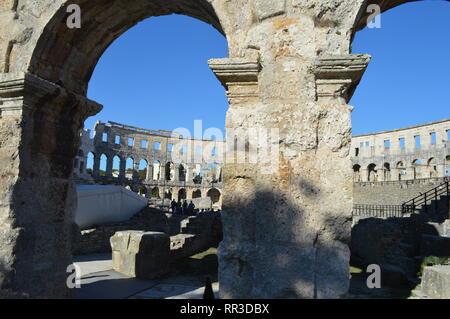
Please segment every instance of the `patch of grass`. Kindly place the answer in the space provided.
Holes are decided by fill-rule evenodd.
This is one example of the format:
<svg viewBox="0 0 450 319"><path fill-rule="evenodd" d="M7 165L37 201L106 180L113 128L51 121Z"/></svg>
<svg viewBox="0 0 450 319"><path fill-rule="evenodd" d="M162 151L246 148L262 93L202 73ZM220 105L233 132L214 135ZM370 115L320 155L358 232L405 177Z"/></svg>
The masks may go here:
<svg viewBox="0 0 450 319"><path fill-rule="evenodd" d="M359 274L363 272L362 269L352 266L350 266L350 274Z"/></svg>
<svg viewBox="0 0 450 319"><path fill-rule="evenodd" d="M190 258L197 259L203 259L205 256L210 255L216 255L217 253L217 248L211 248L207 250L203 252L202 252L190 257Z"/></svg>

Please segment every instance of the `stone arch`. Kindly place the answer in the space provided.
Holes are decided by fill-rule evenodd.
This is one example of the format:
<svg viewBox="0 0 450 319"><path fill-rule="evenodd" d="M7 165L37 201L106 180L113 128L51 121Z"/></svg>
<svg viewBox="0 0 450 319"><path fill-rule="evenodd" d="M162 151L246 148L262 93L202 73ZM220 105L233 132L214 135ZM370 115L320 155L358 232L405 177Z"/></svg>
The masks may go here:
<svg viewBox="0 0 450 319"><path fill-rule="evenodd" d="M207 168L207 179L209 183L217 183L221 182L221 168L216 162L212 162Z"/></svg>
<svg viewBox="0 0 450 319"><path fill-rule="evenodd" d="M432 157L433 158L428 159L427 164L428 177L433 178L435 178L439 176L438 167L438 163L436 159Z"/></svg>
<svg viewBox="0 0 450 319"><path fill-rule="evenodd" d="M367 23L367 19L368 19L371 13L367 10L370 5L375 4L379 5L382 13L393 8L406 3L410 2L421 1L419 0L392 0L388 1L380 0L366 0L360 2L359 6L359 10L355 18L353 25L351 36L351 41L353 41L356 32L361 30L365 28Z"/></svg>
<svg viewBox="0 0 450 319"><path fill-rule="evenodd" d="M161 179L161 165L160 161L156 160L154 160L153 163L153 174L152 178L155 182L156 181Z"/></svg>
<svg viewBox="0 0 450 319"><path fill-rule="evenodd" d="M423 162L421 160L417 159L416 159L412 161L413 175L413 179L418 179L422 178L423 170L422 171L423 166Z"/></svg>
<svg viewBox="0 0 450 319"><path fill-rule="evenodd" d="M99 111L101 106L85 98L87 82L98 58L110 43L137 22L151 15L182 13L210 21L211 3L221 7L223 12L237 15L226 24L240 32L234 32L232 59L212 63L223 84L230 88L229 99L239 107L241 102L250 103L246 109L253 109L259 78L263 79L262 88L275 87L260 99L262 114L247 118L249 124L267 124L266 117L279 121L282 132L313 129L317 125L306 121L299 127L298 116L290 110L296 107L285 108L283 115L268 105L277 105L279 91L288 88L293 101L311 98L311 110L305 110L306 115L315 114L319 107L313 97L314 86L297 81L304 77L313 78L309 66L315 64L315 53L306 51L297 43L291 43L291 39L301 38L304 14L301 10L293 12L281 8L282 14L295 19L276 16L281 13L277 1L274 6L265 1L242 1L242 8L229 1L195 0L135 0L116 0L106 1L76 0L82 6L83 20L88 22L80 29L66 30L65 21L67 4L65 0L54 1L42 0L47 6L40 20L32 18L28 25L37 24L36 29L32 29L33 37L27 46L36 46L28 66L17 61L16 71L29 71L24 80L26 86L25 105L38 105L36 112L26 116L27 127L17 134L24 136L23 145L32 145L23 149L20 158L26 158L30 154L39 153L39 170L26 162L13 162L23 167L17 185L22 186L27 177L36 173L38 178L26 180L36 191L29 200L24 196L26 192L14 191L16 203L26 200L26 205L16 204L12 209L27 211L31 206L36 210L17 219L17 226L27 230L24 235L15 235L16 229L1 230L15 242L22 243L24 239L36 239L32 248L18 248L15 263L3 278L16 290L22 287L33 296L61 297L67 295L65 266L72 262L69 244L65 243L71 232L67 218L73 197L73 184L69 179L72 169L72 160L76 153L77 136L85 118ZM336 289L315 282L329 282L327 277L314 280L300 270L296 277L311 283L312 292L284 283L279 270L261 265L251 258L247 259L241 276L234 282L224 280L221 284L222 295L229 297L330 297L344 296L348 279L347 218L336 217L335 225L343 221L344 227L333 226L323 223L320 235L327 239L330 248L338 247L340 253L330 260L326 251L314 258L313 267L326 268L332 263L329 274ZM268 238L280 238L281 247L289 247L288 257L299 256L286 265L283 273L295 273L312 255L299 250L308 241L291 242L305 227L284 227L279 225L276 218L277 204L286 211L286 219L296 218L299 212L305 219L316 213L315 206L326 204L331 207L330 214L351 210L351 180L339 170L331 170L315 182L323 194L336 193L335 197L326 197L302 211L295 209L303 202L281 188L274 199L270 195L260 201L262 220L270 221L272 216L277 223L267 225ZM336 32L329 32L331 41L323 36L328 30L312 31L313 25L309 24L308 34L324 44L322 54L342 53ZM348 146L350 129L349 110L345 107L345 113L338 125L330 122L328 136L336 136L338 142ZM224 250L233 251L233 258L222 258L222 268L233 274L238 270L235 261L244 257L240 250L240 236L236 241L238 250L231 247L234 242L223 243ZM329 156L327 164L330 168L347 166L350 159L342 157L340 152L329 152L324 146L323 137L316 137L317 148ZM301 24L294 21L282 37L291 37L283 40L278 61L271 57L270 41L282 35L286 20L301 20ZM229 205L230 214L224 214L231 234L243 221L236 211L248 208ZM280 142L287 152L298 155L299 160L312 158L295 146L298 138L294 136L292 144L283 135ZM286 157L286 164L292 166L292 174L280 174L280 183L291 183L290 176L303 173L291 158ZM267 277L257 284L261 287L270 287L265 291L256 288L250 277L261 269L267 272ZM233 127L238 127L234 117L245 119L242 108L236 107L233 116L229 120ZM329 104L337 110L343 106L341 94L344 90L332 90L340 99ZM260 28L259 21L272 18L281 28L267 28L266 22ZM254 45L261 46L262 59L268 67L260 68ZM242 189L230 187L230 204ZM262 250L272 249L274 244L270 242L260 241ZM47 134L30 138L30 129ZM45 205L32 206L31 201L38 197ZM286 72L280 63L291 64L292 72ZM39 263L29 265L29 257L38 252L34 259ZM311 162L311 167L320 169L326 165ZM240 175L240 170L230 172L229 179ZM273 282L281 282L278 290L270 289ZM253 3L265 4L253 13ZM27 55L19 52L17 60L27 60ZM34 278L33 284L24 284L24 278ZM334 112L330 112L323 120L335 118ZM334 206L336 196L342 198L342 203ZM253 30L264 35L263 37L252 35ZM233 85L237 82L241 83L233 93ZM49 272L56 284L47 280ZM248 232L253 232L255 225L249 225ZM332 233L340 231L337 241ZM211 23L220 21L215 14ZM22 221L28 216L32 217L26 224ZM234 222L228 216L239 218ZM45 236L37 235L42 229ZM258 253L251 248L249 254ZM255 175L255 179L267 180ZM349 37L345 32L341 38ZM40 226L33 226L36 220Z"/></svg>
<svg viewBox="0 0 450 319"><path fill-rule="evenodd" d="M356 182L361 182L361 166L359 164L355 164L354 166L353 164L353 181Z"/></svg>
<svg viewBox="0 0 450 319"><path fill-rule="evenodd" d="M178 201L186 200L187 196L187 192L186 189L182 188L178 191Z"/></svg>
<svg viewBox="0 0 450 319"><path fill-rule="evenodd" d="M144 186L140 186L139 189L138 193L141 195L142 195L146 196L148 191L147 192L147 188Z"/></svg>
<svg viewBox="0 0 450 319"><path fill-rule="evenodd" d="M100 157L99 175L100 176L106 176L107 166L108 158L109 158L106 154L102 153Z"/></svg>
<svg viewBox="0 0 450 319"><path fill-rule="evenodd" d="M367 168L367 177L368 175L367 180L370 182L374 182L378 181L378 172L376 166L376 164L372 163L370 164L369 164Z"/></svg>
<svg viewBox="0 0 450 319"><path fill-rule="evenodd" d="M138 170L139 178L142 180L146 180L148 177L148 161L145 159L141 159L139 162L139 172Z"/></svg>
<svg viewBox="0 0 450 319"><path fill-rule="evenodd" d="M386 162L383 164L384 174L384 181L390 181L391 179L391 167L390 163Z"/></svg>
<svg viewBox="0 0 450 319"><path fill-rule="evenodd" d="M134 174L134 162L135 162L133 158L132 157L128 157L125 161L125 177L128 179L132 179Z"/></svg>
<svg viewBox="0 0 450 319"><path fill-rule="evenodd" d="M450 177L450 155L448 155L445 157L444 164L444 174L446 177Z"/></svg>
<svg viewBox="0 0 450 319"><path fill-rule="evenodd" d="M209 0L190 0L170 1L162 0L148 1L140 0L136 1L120 0L93 2L89 0L77 1L83 15L82 27L70 29L66 25L68 1L57 9L43 30L37 42L29 63L29 71L40 78L56 83L60 83L63 87L81 95L86 95L87 84L100 57L113 41L139 22L149 17L173 14L180 14L190 16L210 24L225 36L225 33L215 9Z"/></svg>
<svg viewBox="0 0 450 319"><path fill-rule="evenodd" d="M450 165L450 155L447 155L445 158L444 162L446 165Z"/></svg>
<svg viewBox="0 0 450 319"><path fill-rule="evenodd" d="M181 164L178 167L178 180L181 182L185 182L186 180L186 169L185 165Z"/></svg>
<svg viewBox="0 0 450 319"><path fill-rule="evenodd" d="M91 152L88 152L87 156L86 169L86 173L90 175L93 175L94 171L94 164L96 156L95 153Z"/></svg>
<svg viewBox="0 0 450 319"><path fill-rule="evenodd" d="M171 162L167 162L165 166L165 180L168 181L174 181L175 173L175 165Z"/></svg>
<svg viewBox="0 0 450 319"><path fill-rule="evenodd" d="M192 194L192 198L194 199L196 198L200 198L202 197L202 193L200 189L196 189L198 190L194 190Z"/></svg>
<svg viewBox="0 0 450 319"><path fill-rule="evenodd" d="M167 188L169 189L165 189L164 192L164 199L167 199L172 200L173 198L173 192L171 188Z"/></svg>
<svg viewBox="0 0 450 319"><path fill-rule="evenodd" d="M210 197L214 205L220 202L221 196L221 192L216 188L211 188L207 193L207 197Z"/></svg>
<svg viewBox="0 0 450 319"><path fill-rule="evenodd" d="M405 165L403 161L398 161L396 165L396 168L398 172L398 179L399 181L407 179L406 178L406 169Z"/></svg>
<svg viewBox="0 0 450 319"><path fill-rule="evenodd" d="M150 193L151 198L153 198L160 199L160 195L159 188L157 187L153 187L151 190L151 195Z"/></svg>
<svg viewBox="0 0 450 319"><path fill-rule="evenodd" d="M119 178L121 171L120 173L122 159L117 155L116 154L113 158L112 167L112 176L116 178Z"/></svg>
<svg viewBox="0 0 450 319"><path fill-rule="evenodd" d="M201 184L203 181L203 169L201 165L199 164L195 164L193 170L193 180L194 184Z"/></svg>

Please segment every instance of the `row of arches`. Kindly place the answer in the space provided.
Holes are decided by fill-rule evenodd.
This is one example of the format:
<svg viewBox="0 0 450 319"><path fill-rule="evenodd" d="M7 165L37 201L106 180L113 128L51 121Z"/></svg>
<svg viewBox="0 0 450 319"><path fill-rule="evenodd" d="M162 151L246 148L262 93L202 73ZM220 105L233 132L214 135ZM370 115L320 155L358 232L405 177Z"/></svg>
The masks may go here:
<svg viewBox="0 0 450 319"><path fill-rule="evenodd" d="M171 188L162 188L157 186L150 188L144 187L146 186L142 186L137 190L140 194L152 199L162 199L175 200L179 201L199 198L204 197L210 197L213 203L214 204L219 203L221 198L221 192L216 188L212 188L208 190L204 193L201 189L187 190L186 188L182 188L176 191Z"/></svg>
<svg viewBox="0 0 450 319"><path fill-rule="evenodd" d="M429 178L437 178L450 176L450 155L445 157L445 159L440 161L433 157L425 161L418 159L416 159L409 163L400 160L393 165L387 161L380 166L374 163L371 163L364 168L358 164L353 165L353 178L354 182L366 182L389 181L396 181Z"/></svg>
<svg viewBox="0 0 450 319"><path fill-rule="evenodd" d="M132 179L137 179L149 181L162 181L192 182L195 184L202 184L203 182L214 183L220 183L222 180L222 168L215 162L208 165L195 164L191 165L185 164L179 164L177 165L172 162L168 162L163 164L158 160L153 160L150 165L146 159L141 159L138 163L131 157L123 159L117 155L108 157L105 153L98 156L90 151L84 159L84 153L80 150L79 158L75 163L80 174L86 173L94 177L106 177Z"/></svg>

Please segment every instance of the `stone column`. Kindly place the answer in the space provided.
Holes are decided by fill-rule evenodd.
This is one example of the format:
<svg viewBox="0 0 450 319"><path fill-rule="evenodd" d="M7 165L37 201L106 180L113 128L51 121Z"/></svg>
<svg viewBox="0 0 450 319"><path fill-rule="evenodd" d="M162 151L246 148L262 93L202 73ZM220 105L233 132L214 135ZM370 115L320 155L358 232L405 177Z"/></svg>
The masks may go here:
<svg viewBox="0 0 450 319"><path fill-rule="evenodd" d="M133 174L132 179L136 180L139 179L139 165L140 165L139 161L135 160L134 159L133 166Z"/></svg>
<svg viewBox="0 0 450 319"><path fill-rule="evenodd" d="M92 174L94 178L98 178L99 177L100 163L101 158L101 154L95 153L94 155L93 170L93 174Z"/></svg>
<svg viewBox="0 0 450 319"><path fill-rule="evenodd" d="M252 129L267 129L279 137L266 141L275 154L270 164L261 160L250 162L251 155L264 151L264 141L249 138L245 143L244 162L231 161L226 153L223 181L223 215L224 238L219 248L220 298L344 298L348 290L349 248L352 202L352 175L350 154L351 132L350 107L347 102L360 79L369 60L368 56L349 55L317 59L298 57L292 44L299 37L298 28L305 27L295 19L281 19L253 30L252 39L275 39L266 47L259 47L264 41L249 43L262 54L249 55L245 58L210 60L210 66L226 89L230 107L227 113L227 152L235 148L229 144ZM280 37L286 37L286 42L281 41Z"/></svg>
<svg viewBox="0 0 450 319"><path fill-rule="evenodd" d="M368 180L368 169L366 168L361 167L360 170L361 178L361 182L367 182Z"/></svg>
<svg viewBox="0 0 450 319"><path fill-rule="evenodd" d="M80 146L80 131L86 118L101 110L101 106L79 95L66 91L63 87L26 73L14 73L12 74L0 74L0 108L1 112L0 133L2 141L0 151L1 160L0 189L0 289L8 289L35 297L59 298L71 295L66 284L68 274L66 270L68 265L72 263L71 248L73 229L72 215L76 207L76 196L75 185L70 179L73 169L72 164Z"/></svg>
<svg viewBox="0 0 450 319"><path fill-rule="evenodd" d="M105 174L107 178L112 178L113 161L113 157L112 156L108 156L107 158L106 173L107 174Z"/></svg>
<svg viewBox="0 0 450 319"><path fill-rule="evenodd" d="M119 179L125 179L126 177L126 158L122 158L121 156L120 160L119 171Z"/></svg>
<svg viewBox="0 0 450 319"><path fill-rule="evenodd" d="M165 162L163 165L161 162L160 169L160 182L164 182L166 178L166 169Z"/></svg>
<svg viewBox="0 0 450 319"><path fill-rule="evenodd" d="M153 181L153 161L149 160L148 160L147 171L147 177L146 181L148 182Z"/></svg>

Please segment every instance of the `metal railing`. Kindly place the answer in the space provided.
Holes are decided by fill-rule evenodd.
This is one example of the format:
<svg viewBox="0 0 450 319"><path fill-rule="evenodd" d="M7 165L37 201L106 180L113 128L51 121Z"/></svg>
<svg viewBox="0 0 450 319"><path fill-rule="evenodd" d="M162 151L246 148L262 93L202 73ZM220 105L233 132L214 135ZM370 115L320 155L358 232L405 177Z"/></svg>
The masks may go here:
<svg viewBox="0 0 450 319"><path fill-rule="evenodd" d="M432 202L433 200L437 201L443 196L449 196L450 192L449 191L449 181L447 181L430 190L417 196L414 198L402 204L402 210L405 214L408 212L414 212L419 209L423 208L426 214L428 209L428 204Z"/></svg>
<svg viewBox="0 0 450 319"><path fill-rule="evenodd" d="M403 217L403 205L373 205L355 204L353 207L353 216L364 216L384 218L395 217Z"/></svg>

